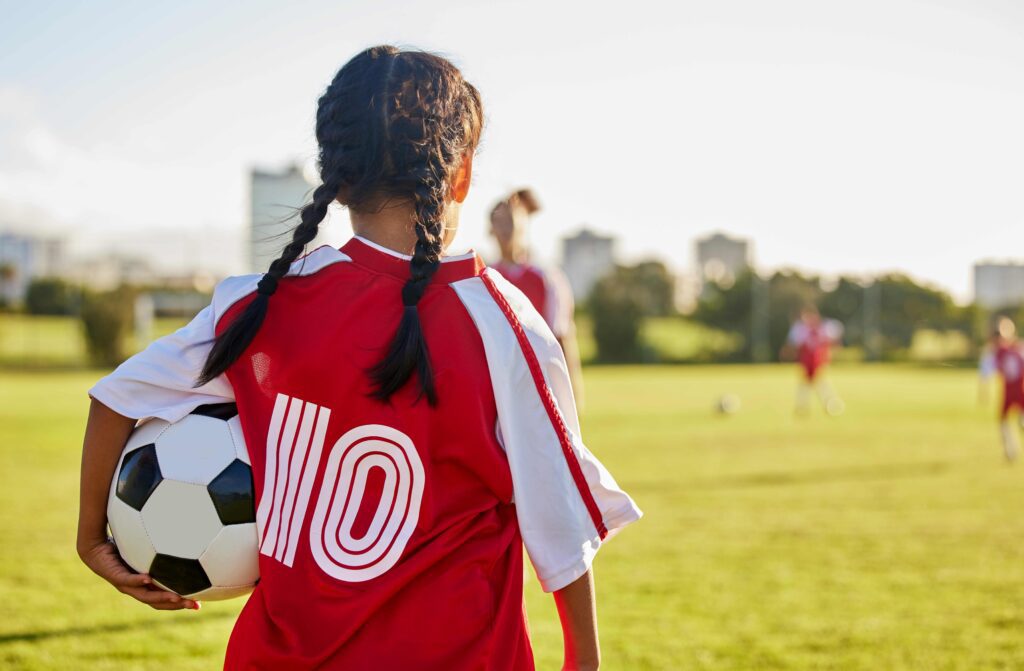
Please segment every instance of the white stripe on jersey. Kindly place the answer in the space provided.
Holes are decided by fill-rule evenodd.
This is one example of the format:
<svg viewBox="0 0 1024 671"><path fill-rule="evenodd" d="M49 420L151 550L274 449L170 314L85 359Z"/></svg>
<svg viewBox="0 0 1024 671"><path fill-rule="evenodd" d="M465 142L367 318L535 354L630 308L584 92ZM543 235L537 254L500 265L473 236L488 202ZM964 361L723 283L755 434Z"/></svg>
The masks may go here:
<svg viewBox="0 0 1024 671"><path fill-rule="evenodd" d="M312 487L317 474L331 412L329 408L320 406L312 440L312 445L301 482L291 519L287 543L287 549L283 562L286 566L292 566L301 529L309 501Z"/></svg>
<svg viewBox="0 0 1024 671"><path fill-rule="evenodd" d="M310 493L318 468L331 410L278 393L267 436L264 483L257 512L257 527L261 538L260 553L274 558L288 566L292 565L301 526L304 519Z"/></svg>
<svg viewBox="0 0 1024 671"><path fill-rule="evenodd" d="M285 412L288 405L289 398L282 394L277 394L268 430L264 467L264 481L262 489L262 495L258 506L256 519L259 536L261 540L264 538L273 498L270 494L273 490L276 479L276 457L281 428Z"/></svg>

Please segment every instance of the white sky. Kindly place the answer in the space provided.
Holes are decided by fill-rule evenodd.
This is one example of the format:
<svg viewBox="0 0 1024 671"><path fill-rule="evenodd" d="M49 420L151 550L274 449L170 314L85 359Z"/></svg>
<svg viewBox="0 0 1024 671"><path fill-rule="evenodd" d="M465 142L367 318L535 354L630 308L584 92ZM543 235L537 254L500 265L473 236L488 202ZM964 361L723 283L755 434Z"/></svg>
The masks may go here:
<svg viewBox="0 0 1024 671"><path fill-rule="evenodd" d="M483 95L489 121L458 243L487 250L485 213L503 190L532 185L545 203L531 236L542 257L555 258L558 238L585 223L618 236L626 257L658 256L679 268L691 264L693 237L717 228L753 238L761 266L795 266L831 272L900 269L942 285L962 298L970 294L970 263L982 257L1024 257L1024 4L1016 0L728 0L614 3L518 2L266 2L228 3L44 2L0 1L0 221L71 231L78 245L120 245L146 239L177 264L214 263L233 271L241 261L249 166L275 167L314 156L312 129L316 98L339 66L360 48L384 41L436 50L452 57Z"/></svg>

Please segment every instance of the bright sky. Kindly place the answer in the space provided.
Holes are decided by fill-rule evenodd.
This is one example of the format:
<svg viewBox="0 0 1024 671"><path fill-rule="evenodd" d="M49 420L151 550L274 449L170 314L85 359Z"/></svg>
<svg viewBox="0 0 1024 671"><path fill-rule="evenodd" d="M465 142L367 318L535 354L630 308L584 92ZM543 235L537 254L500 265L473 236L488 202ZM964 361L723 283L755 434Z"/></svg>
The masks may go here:
<svg viewBox="0 0 1024 671"><path fill-rule="evenodd" d="M126 240L152 239L185 264L201 259L235 271L242 258L249 166L275 167L314 156L313 119L316 99L337 68L360 48L383 41L440 51L452 58L482 92L489 121L458 243L487 250L485 212L508 188L531 184L545 203L531 235L542 257L556 258L558 238L585 223L619 237L619 250L628 258L656 255L678 268L692 264L692 238L716 228L754 238L757 261L764 267L795 266L829 272L901 269L968 297L971 262L983 257L1024 257L1024 4L1016 0L683 0L608 4L518 0L514 2L310 1L225 3L37 2L0 1L0 221L72 231L78 245L117 245Z"/></svg>

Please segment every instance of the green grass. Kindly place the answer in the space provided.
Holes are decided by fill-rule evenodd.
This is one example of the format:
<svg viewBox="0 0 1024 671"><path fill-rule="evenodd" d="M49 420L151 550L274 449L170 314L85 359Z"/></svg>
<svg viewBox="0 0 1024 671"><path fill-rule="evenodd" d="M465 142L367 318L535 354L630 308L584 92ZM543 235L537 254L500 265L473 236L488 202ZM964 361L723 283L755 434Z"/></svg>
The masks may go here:
<svg viewBox="0 0 1024 671"><path fill-rule="evenodd" d="M739 338L723 331L719 331L682 317L654 317L644 320L640 333L641 342L662 362L703 361L720 360L735 351L739 345ZM597 348L592 333L592 325L588 316L579 314L576 321L578 344L581 360L585 362L593 361L597 355Z"/></svg>
<svg viewBox="0 0 1024 671"><path fill-rule="evenodd" d="M979 670L1024 668L1024 471L1002 464L991 408L978 408L970 371L858 366L837 366L831 378L848 403L844 417L796 419L790 411L795 372L786 367L632 367L587 369L586 439L645 511L647 517L607 544L596 563L605 669L696 669ZM154 613L114 592L79 565L73 549L78 453L87 388L96 373L0 373L0 625L0 669L216 669L239 601L206 605L202 612ZM539 670L558 668L561 641L551 601L531 579L526 591ZM734 416L714 415L713 402L722 393L740 394L743 408Z"/></svg>
<svg viewBox="0 0 1024 671"><path fill-rule="evenodd" d="M11 313L0 313L0 368L31 369L47 368L56 369L82 368L88 365L86 348L79 320L73 317L28 315ZM130 337L126 346L130 354L140 350L152 339L170 333L186 323L184 319L161 318L154 320L153 333L140 338Z"/></svg>

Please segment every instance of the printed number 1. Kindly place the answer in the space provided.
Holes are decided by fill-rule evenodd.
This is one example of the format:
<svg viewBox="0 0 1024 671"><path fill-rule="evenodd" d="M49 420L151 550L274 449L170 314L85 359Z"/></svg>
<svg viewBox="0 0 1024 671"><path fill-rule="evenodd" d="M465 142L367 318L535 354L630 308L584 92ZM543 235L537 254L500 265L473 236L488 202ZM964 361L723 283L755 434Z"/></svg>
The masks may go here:
<svg viewBox="0 0 1024 671"><path fill-rule="evenodd" d="M319 567L330 576L346 582L362 582L382 575L397 563L418 522L425 478L422 463L411 439L401 431L382 425L364 425L348 431L331 448L309 530L310 550ZM291 567L322 453L330 409L279 394L273 411L267 438L264 484L257 514L257 524L261 538L260 552ZM351 533L362 503L369 474L373 468L379 468L385 473L382 493L366 533L356 539Z"/></svg>

